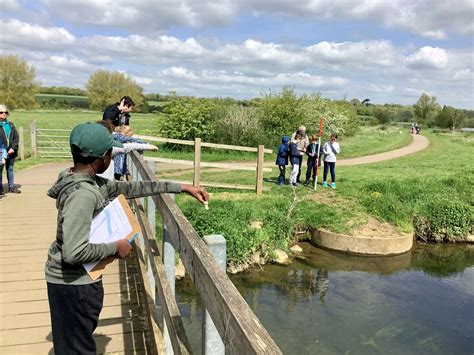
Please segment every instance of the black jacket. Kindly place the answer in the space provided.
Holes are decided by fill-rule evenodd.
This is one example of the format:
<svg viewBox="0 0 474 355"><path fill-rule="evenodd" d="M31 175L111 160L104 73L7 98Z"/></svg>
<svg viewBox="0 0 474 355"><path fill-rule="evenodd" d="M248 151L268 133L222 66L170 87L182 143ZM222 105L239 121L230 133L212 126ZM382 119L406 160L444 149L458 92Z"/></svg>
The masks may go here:
<svg viewBox="0 0 474 355"><path fill-rule="evenodd" d="M113 125L117 127L121 125L120 120L121 117L123 117L125 122L121 124L129 125L129 121L130 115L128 114L122 114L120 110L118 108L119 103L116 103L106 108L103 114L103 120L107 120L111 121Z"/></svg>
<svg viewBox="0 0 474 355"><path fill-rule="evenodd" d="M7 140L6 134L3 128L0 128L0 142L1 142L7 146L7 150L11 149L10 148L14 150L14 153L8 155L8 158L16 158L18 154L19 139L19 135L13 123L12 122L8 122L11 128L9 139Z"/></svg>
<svg viewBox="0 0 474 355"><path fill-rule="evenodd" d="M316 161L319 148L319 144L315 143L312 143L307 147L306 154L308 158L307 159L308 165L310 161ZM313 153L313 149L315 154L314 156L310 156L310 153Z"/></svg>

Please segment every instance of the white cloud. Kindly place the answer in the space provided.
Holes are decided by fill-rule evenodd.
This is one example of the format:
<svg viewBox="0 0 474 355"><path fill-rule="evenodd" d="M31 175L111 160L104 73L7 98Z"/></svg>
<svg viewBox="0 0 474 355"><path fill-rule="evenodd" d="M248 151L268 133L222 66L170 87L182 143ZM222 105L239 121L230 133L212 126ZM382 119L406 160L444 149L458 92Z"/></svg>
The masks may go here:
<svg viewBox="0 0 474 355"><path fill-rule="evenodd" d="M16 0L0 0L0 9L1 7L2 11L8 12L6 11L17 11L21 9L21 7L18 1Z"/></svg>
<svg viewBox="0 0 474 355"><path fill-rule="evenodd" d="M193 28L202 28L230 26L238 16L253 14L257 16L277 14L284 17L305 18L332 21L370 21L386 27L400 29L433 39L444 39L448 32L466 35L474 34L473 18L474 14L474 6L471 0L434 1L430 0L407 1L403 0L360 0L356 2L325 0L243 0L239 1L225 0L190 0L160 1L136 0L132 2L128 0L88 0L86 7L82 1L42 0L52 14L74 23L120 28L124 28L140 33L164 31L177 26Z"/></svg>
<svg viewBox="0 0 474 355"><path fill-rule="evenodd" d="M439 69L443 69L447 67L448 63L448 58L447 54L445 50L438 47L432 48L434 47L426 46L421 48L416 52L406 58L407 64L410 67L419 69L430 68Z"/></svg>
<svg viewBox="0 0 474 355"><path fill-rule="evenodd" d="M306 51L311 54L312 62L321 61L329 65L349 67L371 67L375 66L380 67L388 67L393 65L399 58L399 54L389 41L380 40L382 41L372 41L333 43L324 41L306 48Z"/></svg>
<svg viewBox="0 0 474 355"><path fill-rule="evenodd" d="M210 1L193 1L187 0L165 1L133 0L133 2L128 0L88 0L86 7L82 1L42 0L52 14L59 16L73 23L80 24L88 24L107 27L124 28L143 33L163 31L175 26L182 26L194 28L220 26L231 23L236 13L237 8L232 0Z"/></svg>
<svg viewBox="0 0 474 355"><path fill-rule="evenodd" d="M256 10L261 14L270 13L275 13L286 16L314 18L332 21L368 21L377 23L385 27L405 30L426 37L436 39L442 39L446 37L446 32L451 31L458 34L469 35L474 34L473 18L474 14L474 3L470 0L433 1L429 0L408 1L404 0L360 0L356 2L325 0L295 0L291 1L279 0L246 0L246 8Z"/></svg>
<svg viewBox="0 0 474 355"><path fill-rule="evenodd" d="M169 58L176 59L195 58L200 56L204 50L202 46L193 38L189 38L183 41L174 37L166 36L159 36L155 38L144 37L139 35L131 35L126 37L95 36L84 38L80 40L80 50L86 54L94 53L103 56L134 58L140 61L150 61L156 64L165 61Z"/></svg>
<svg viewBox="0 0 474 355"><path fill-rule="evenodd" d="M280 88L284 85L300 85L316 89L340 87L347 83L346 79L339 77L323 77L303 72L291 73L280 73L276 75L268 77L263 77L249 76L233 72L205 70L195 71L180 67L173 67L164 69L161 74L165 77L198 82L206 82L216 84L226 84L230 83L242 85L249 85L261 87L272 87Z"/></svg>
<svg viewBox="0 0 474 355"><path fill-rule="evenodd" d="M62 27L45 27L37 25L33 25L16 20L10 20L8 21L4 21L1 26L2 36L0 36L0 44L3 49L25 48L29 50L51 50L64 48L73 44L76 40L75 36Z"/></svg>

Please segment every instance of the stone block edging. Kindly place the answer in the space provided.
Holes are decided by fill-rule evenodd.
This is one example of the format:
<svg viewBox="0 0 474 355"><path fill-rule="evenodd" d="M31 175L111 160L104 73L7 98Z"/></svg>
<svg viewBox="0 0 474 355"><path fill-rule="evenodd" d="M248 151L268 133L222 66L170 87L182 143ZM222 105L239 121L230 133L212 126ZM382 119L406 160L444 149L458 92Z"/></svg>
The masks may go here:
<svg viewBox="0 0 474 355"><path fill-rule="evenodd" d="M326 230L318 229L320 230L314 229L311 234L311 241L313 245L333 250L341 251L347 253L363 255L394 255L406 253L413 247L413 236L409 235L400 236L378 237L354 236L333 233Z"/></svg>

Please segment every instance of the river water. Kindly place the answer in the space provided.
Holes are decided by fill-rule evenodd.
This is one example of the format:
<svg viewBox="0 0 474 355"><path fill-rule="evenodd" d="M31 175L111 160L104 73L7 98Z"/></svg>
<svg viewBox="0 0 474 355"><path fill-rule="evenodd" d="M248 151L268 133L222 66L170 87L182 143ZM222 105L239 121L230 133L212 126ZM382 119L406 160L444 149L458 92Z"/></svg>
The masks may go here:
<svg viewBox="0 0 474 355"><path fill-rule="evenodd" d="M350 256L327 251L302 243L304 253L289 266L266 265L231 277L232 281L285 354L474 354L474 246L418 245L409 253L403 255L383 258ZM188 336L195 353L200 353L201 341L201 303L188 279L177 282L177 297Z"/></svg>

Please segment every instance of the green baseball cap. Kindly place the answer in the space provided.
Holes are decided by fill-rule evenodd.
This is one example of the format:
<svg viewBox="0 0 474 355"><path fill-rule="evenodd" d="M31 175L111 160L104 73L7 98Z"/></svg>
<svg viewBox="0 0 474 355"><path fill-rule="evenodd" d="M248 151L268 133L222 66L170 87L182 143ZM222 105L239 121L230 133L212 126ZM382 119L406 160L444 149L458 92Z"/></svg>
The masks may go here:
<svg viewBox="0 0 474 355"><path fill-rule="evenodd" d="M104 154L113 147L118 147L122 148L123 144L113 139L113 137L105 127L96 123L86 122L88 123L82 123L73 128L70 135L70 140L71 152L78 150L82 156L86 157L99 158L103 157ZM73 146L78 147L73 149Z"/></svg>

